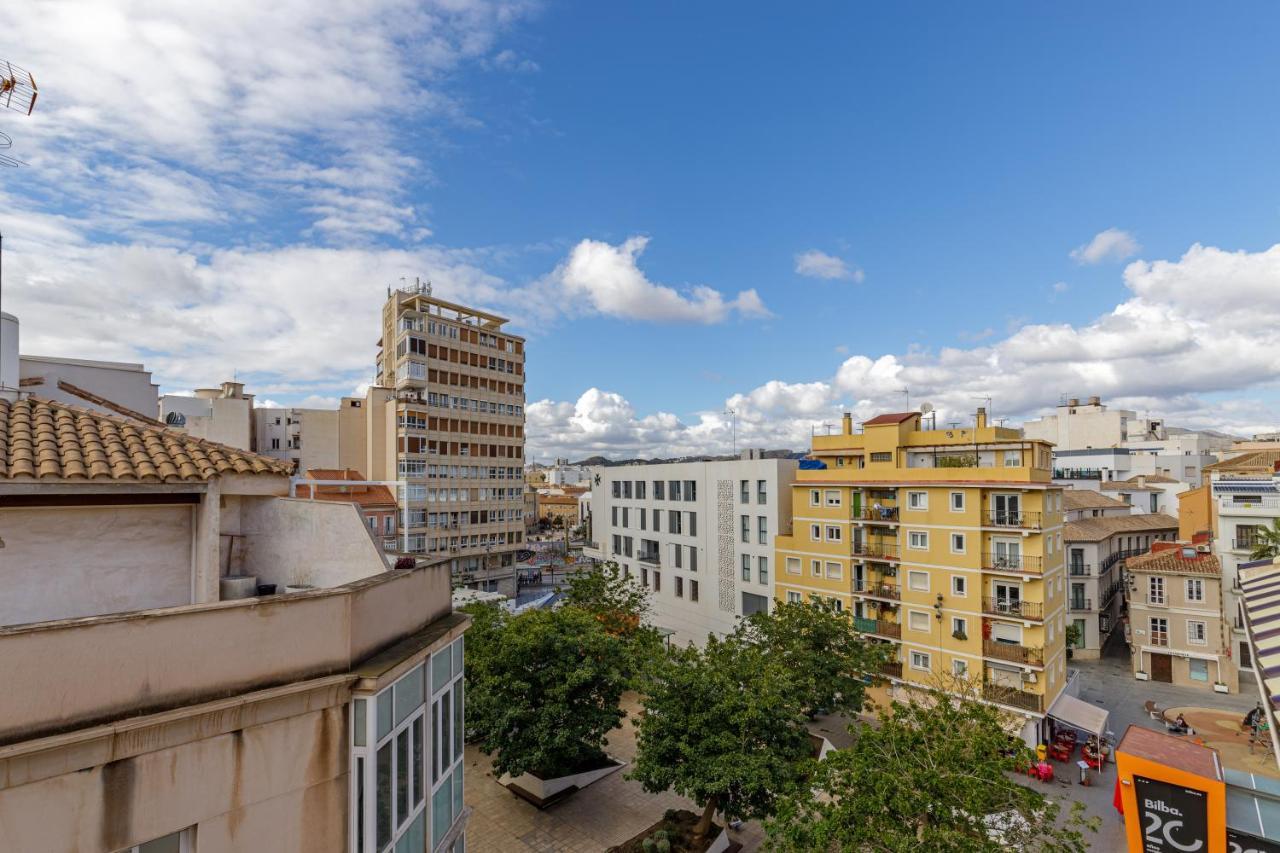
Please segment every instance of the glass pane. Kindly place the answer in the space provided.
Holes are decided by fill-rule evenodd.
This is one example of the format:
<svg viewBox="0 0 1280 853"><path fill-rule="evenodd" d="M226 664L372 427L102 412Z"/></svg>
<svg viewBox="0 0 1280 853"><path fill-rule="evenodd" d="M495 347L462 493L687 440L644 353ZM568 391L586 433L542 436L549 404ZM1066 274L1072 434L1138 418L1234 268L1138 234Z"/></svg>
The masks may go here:
<svg viewBox="0 0 1280 853"><path fill-rule="evenodd" d="M439 719L440 703L438 699L432 706L431 718L432 736L432 782L433 786L439 780L439 765L440 741L439 737L440 731Z"/></svg>
<svg viewBox="0 0 1280 853"><path fill-rule="evenodd" d="M446 778L432 798L432 848L438 846L452 823L452 792L449 778Z"/></svg>
<svg viewBox="0 0 1280 853"><path fill-rule="evenodd" d="M394 686L395 696L395 715L394 724L398 725L423 704L424 700L424 675L421 667L415 667L412 671L400 679Z"/></svg>
<svg viewBox="0 0 1280 853"><path fill-rule="evenodd" d="M396 812L397 824L402 824L409 814L409 732L407 729L400 732L396 739L396 759L397 763L396 782Z"/></svg>
<svg viewBox="0 0 1280 853"><path fill-rule="evenodd" d="M463 806L464 783L463 776L463 764L459 764L454 773L453 780L453 816L461 814Z"/></svg>
<svg viewBox="0 0 1280 853"><path fill-rule="evenodd" d="M440 756L440 766L442 774L447 773L448 769L452 763L452 743L451 732L450 693L446 692L441 698L441 711L440 724L441 732L440 741L441 745Z"/></svg>
<svg viewBox="0 0 1280 853"><path fill-rule="evenodd" d="M367 713L367 700L363 699L355 699L353 707L353 742L355 746L362 746L366 745Z"/></svg>
<svg viewBox="0 0 1280 853"><path fill-rule="evenodd" d="M181 837L181 831L141 844L138 848L139 853L180 853Z"/></svg>
<svg viewBox="0 0 1280 853"><path fill-rule="evenodd" d="M463 738L464 729L463 720L463 681L457 681L454 690L454 720L453 724L454 740L454 756L461 756L464 747Z"/></svg>
<svg viewBox="0 0 1280 853"><path fill-rule="evenodd" d="M452 671L455 676L463 672L464 652L464 638L458 638L452 645Z"/></svg>
<svg viewBox="0 0 1280 853"><path fill-rule="evenodd" d="M395 848L396 853L421 853L425 848L425 830L426 814L425 810L419 813L405 833L398 841Z"/></svg>
<svg viewBox="0 0 1280 853"><path fill-rule="evenodd" d="M392 803L391 798L392 766L392 746L388 742L378 750L376 772L376 848L381 851L391 840Z"/></svg>
<svg viewBox="0 0 1280 853"><path fill-rule="evenodd" d="M377 732L376 736L379 741L390 733L393 727L392 689L388 688L377 696Z"/></svg>
<svg viewBox="0 0 1280 853"><path fill-rule="evenodd" d="M412 759L413 771L412 775L413 787L413 794L412 801L415 807L421 803L424 797L423 786L423 751L424 747L423 734L424 717L419 717L410 725L413 732L412 745Z"/></svg>
<svg viewBox="0 0 1280 853"><path fill-rule="evenodd" d="M355 817L356 827L356 853L363 853L364 849L365 811L364 805L365 801L365 759L361 757L356 757L356 813Z"/></svg>
<svg viewBox="0 0 1280 853"><path fill-rule="evenodd" d="M448 649L432 656L432 690L433 694L444 688L450 680L452 675L451 666L451 653Z"/></svg>

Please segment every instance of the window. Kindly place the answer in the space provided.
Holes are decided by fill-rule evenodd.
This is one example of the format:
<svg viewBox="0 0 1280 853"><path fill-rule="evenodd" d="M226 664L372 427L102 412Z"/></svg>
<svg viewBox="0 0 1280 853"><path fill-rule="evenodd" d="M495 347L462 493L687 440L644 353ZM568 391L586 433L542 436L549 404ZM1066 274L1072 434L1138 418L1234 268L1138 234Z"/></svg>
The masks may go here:
<svg viewBox="0 0 1280 853"><path fill-rule="evenodd" d="M1206 621L1189 620L1187 623L1187 635L1189 644L1203 645L1207 644L1207 634Z"/></svg>
<svg viewBox="0 0 1280 853"><path fill-rule="evenodd" d="M671 547L673 547L674 568L683 568L683 546L676 544ZM679 581L677 581L677 589L679 589Z"/></svg>
<svg viewBox="0 0 1280 853"><path fill-rule="evenodd" d="M968 662L962 659L953 659L952 664L952 670L954 675L958 677L967 677L968 673Z"/></svg>
<svg viewBox="0 0 1280 853"><path fill-rule="evenodd" d="M829 507L839 507L842 505L841 492L838 490L827 490L824 492L825 498L825 505Z"/></svg>
<svg viewBox="0 0 1280 853"><path fill-rule="evenodd" d="M750 493L750 481L745 479L740 481L740 501L743 505L749 503Z"/></svg>
<svg viewBox="0 0 1280 853"><path fill-rule="evenodd" d="M681 481L676 480L668 481L668 496L671 501L677 501L681 500Z"/></svg>
<svg viewBox="0 0 1280 853"><path fill-rule="evenodd" d="M384 518L384 533L389 534L394 532L395 520L394 515L386 515Z"/></svg>
<svg viewBox="0 0 1280 853"><path fill-rule="evenodd" d="M276 450L280 449L280 438L271 438L271 449Z"/></svg>
<svg viewBox="0 0 1280 853"><path fill-rule="evenodd" d="M830 579L840 579L842 576L842 565L838 562L833 562L829 561L825 563L826 569L826 576Z"/></svg>
<svg viewBox="0 0 1280 853"><path fill-rule="evenodd" d="M699 601L699 582L696 580L690 580L690 601L695 602Z"/></svg>
<svg viewBox="0 0 1280 853"><path fill-rule="evenodd" d="M810 489L810 506L819 506L821 503L821 492L817 489Z"/></svg>
<svg viewBox="0 0 1280 853"><path fill-rule="evenodd" d="M915 670L926 671L931 671L931 659L929 654L916 651L911 651L910 656L910 667Z"/></svg>
<svg viewBox="0 0 1280 853"><path fill-rule="evenodd" d="M822 536L821 533L821 526L817 524L811 524L810 531L812 541L821 541Z"/></svg>
<svg viewBox="0 0 1280 853"><path fill-rule="evenodd" d="M668 532L675 534L682 534L682 513L677 510L670 510L668 513Z"/></svg>
<svg viewBox="0 0 1280 853"><path fill-rule="evenodd" d="M910 611L908 615L908 626L910 630L920 632L927 632L931 629L929 623L930 618L928 613L919 611Z"/></svg>
<svg viewBox="0 0 1280 853"><path fill-rule="evenodd" d="M1165 604L1164 578L1156 576L1149 577L1148 603L1161 605Z"/></svg>
<svg viewBox="0 0 1280 853"><path fill-rule="evenodd" d="M893 458L893 452L872 452L870 455L870 461L874 463L879 463L892 462Z"/></svg>
<svg viewBox="0 0 1280 853"><path fill-rule="evenodd" d="M963 597L967 596L967 577L960 575L953 575L951 579L952 594L959 597Z"/></svg>
<svg viewBox="0 0 1280 853"><path fill-rule="evenodd" d="M1151 617L1150 622L1151 645L1156 646L1168 646L1169 644L1167 619L1162 617Z"/></svg>
<svg viewBox="0 0 1280 853"><path fill-rule="evenodd" d="M191 853L195 850L194 843L193 829L189 828L125 849L120 853Z"/></svg>
<svg viewBox="0 0 1280 853"><path fill-rule="evenodd" d="M842 538L842 531L840 527L835 525L827 525L825 529L826 540L832 542L840 542Z"/></svg>
<svg viewBox="0 0 1280 853"><path fill-rule="evenodd" d="M665 500L665 485L664 481L657 480L652 482L654 499L657 500Z"/></svg>
<svg viewBox="0 0 1280 853"><path fill-rule="evenodd" d="M966 539L965 534L959 533L952 533L950 537L950 544L951 552L955 554L964 554L966 550Z"/></svg>
<svg viewBox="0 0 1280 853"><path fill-rule="evenodd" d="M797 604L801 602L801 593L794 591L787 591L787 602L790 603Z"/></svg>
<svg viewBox="0 0 1280 853"><path fill-rule="evenodd" d="M757 504L765 504L767 501L767 480L757 480Z"/></svg>
<svg viewBox="0 0 1280 853"><path fill-rule="evenodd" d="M801 574L801 562L799 558L793 557L787 557L785 564L787 573L797 575Z"/></svg>
<svg viewBox="0 0 1280 853"><path fill-rule="evenodd" d="M962 639L967 638L967 619L960 617L953 617L951 621L952 627L952 635L957 639Z"/></svg>
<svg viewBox="0 0 1280 853"><path fill-rule="evenodd" d="M909 510L928 510L928 493L924 491L909 491L907 494L907 505Z"/></svg>
<svg viewBox="0 0 1280 853"><path fill-rule="evenodd" d="M752 576L751 556L744 553L741 557L741 572L742 580L746 581L750 581Z"/></svg>
<svg viewBox="0 0 1280 853"><path fill-rule="evenodd" d="M690 502L696 500L696 481L690 480L684 482L684 500Z"/></svg>
<svg viewBox="0 0 1280 853"><path fill-rule="evenodd" d="M635 482L635 495L637 499L642 500L646 499L646 493L647 481L639 480Z"/></svg>
<svg viewBox="0 0 1280 853"><path fill-rule="evenodd" d="M953 512L963 512L965 509L965 494L962 492L950 492L950 510Z"/></svg>
<svg viewBox="0 0 1280 853"><path fill-rule="evenodd" d="M768 518L760 515L757 519L757 532L758 544L764 545L768 544Z"/></svg>
<svg viewBox="0 0 1280 853"><path fill-rule="evenodd" d="M759 556L757 559L758 579L759 583L764 584L768 584L768 558L765 556Z"/></svg>
<svg viewBox="0 0 1280 853"><path fill-rule="evenodd" d="M641 575L642 585L647 588L649 585L649 573L647 568L642 566L641 569Z"/></svg>
<svg viewBox="0 0 1280 853"><path fill-rule="evenodd" d="M684 590L683 585L683 578L677 574L675 577L675 587L674 591L677 598L684 598L683 594Z"/></svg>
<svg viewBox="0 0 1280 853"><path fill-rule="evenodd" d="M694 546L690 546L688 551L689 557L689 570L692 572L697 572L698 568L698 549Z"/></svg>
<svg viewBox="0 0 1280 853"><path fill-rule="evenodd" d="M908 535L908 547L915 550L928 550L928 533L924 531L910 531Z"/></svg>
<svg viewBox="0 0 1280 853"><path fill-rule="evenodd" d="M822 561L815 559L811 561L811 575L814 577L821 577L823 573L822 570Z"/></svg>
<svg viewBox="0 0 1280 853"><path fill-rule="evenodd" d="M1189 602L1204 602L1204 583L1202 579L1186 579L1186 600Z"/></svg>
<svg viewBox="0 0 1280 853"><path fill-rule="evenodd" d="M1206 682L1208 681L1208 661L1201 659L1189 659L1189 676L1191 680Z"/></svg>
<svg viewBox="0 0 1280 853"><path fill-rule="evenodd" d="M1021 450L1004 450L1004 467L1019 467L1021 464Z"/></svg>
<svg viewBox="0 0 1280 853"><path fill-rule="evenodd" d="M689 526L688 535L693 536L697 536L697 516L695 512L689 512L688 515Z"/></svg>
<svg viewBox="0 0 1280 853"><path fill-rule="evenodd" d="M653 588L655 593L660 591L661 587L661 573L655 570L653 573L653 579L654 583Z"/></svg>
<svg viewBox="0 0 1280 853"><path fill-rule="evenodd" d="M744 543L750 543L750 516L746 515L740 515L740 527L741 541Z"/></svg>
<svg viewBox="0 0 1280 853"><path fill-rule="evenodd" d="M930 586L929 581L929 573L925 571L915 570L909 570L907 574L908 580L908 589L915 591L929 591Z"/></svg>

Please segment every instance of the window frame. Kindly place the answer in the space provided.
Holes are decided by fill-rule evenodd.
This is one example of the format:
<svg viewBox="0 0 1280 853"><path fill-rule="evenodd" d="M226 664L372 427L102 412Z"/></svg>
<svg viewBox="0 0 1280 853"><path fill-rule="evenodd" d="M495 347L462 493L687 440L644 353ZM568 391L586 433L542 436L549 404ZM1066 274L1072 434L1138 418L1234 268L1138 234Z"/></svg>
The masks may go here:
<svg viewBox="0 0 1280 853"><path fill-rule="evenodd" d="M962 491L951 491L949 497L949 508L951 512L958 513L963 513L966 509L965 493ZM959 505L957 506L956 498L959 498Z"/></svg>
<svg viewBox="0 0 1280 853"><path fill-rule="evenodd" d="M1207 620L1189 619L1186 622L1186 634L1188 645L1208 645ZM1202 639L1193 639L1192 628L1193 624L1199 626Z"/></svg>
<svg viewBox="0 0 1280 853"><path fill-rule="evenodd" d="M929 531L909 530L907 538L907 546L909 550L925 551L929 550ZM913 544L918 541L923 544Z"/></svg>
<svg viewBox="0 0 1280 853"><path fill-rule="evenodd" d="M912 490L907 491L907 504L906 508L910 511L927 511L929 507L928 495L928 491Z"/></svg>
<svg viewBox="0 0 1280 853"><path fill-rule="evenodd" d="M908 662L909 668L916 671L931 672L931 654L913 649L909 651ZM916 658L920 658L923 662L921 665L916 663Z"/></svg>
<svg viewBox="0 0 1280 853"><path fill-rule="evenodd" d="M921 633L929 633L931 630L929 613L925 611L915 610L908 610L907 628L908 630ZM922 627L917 626L917 619L921 620Z"/></svg>
<svg viewBox="0 0 1280 853"><path fill-rule="evenodd" d="M950 553L960 555L967 554L967 537L965 533L952 531L949 536ZM957 539L959 542L959 547L957 547Z"/></svg>
<svg viewBox="0 0 1280 853"><path fill-rule="evenodd" d="M951 575L951 594L956 597L967 597L968 579L966 575ZM956 585L959 581L959 587Z"/></svg>

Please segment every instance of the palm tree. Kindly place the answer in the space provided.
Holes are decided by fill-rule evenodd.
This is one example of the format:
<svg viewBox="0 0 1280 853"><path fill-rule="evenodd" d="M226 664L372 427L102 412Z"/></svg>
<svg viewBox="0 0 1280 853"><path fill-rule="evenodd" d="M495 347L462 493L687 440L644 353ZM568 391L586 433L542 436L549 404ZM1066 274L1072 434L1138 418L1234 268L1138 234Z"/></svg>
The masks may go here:
<svg viewBox="0 0 1280 853"><path fill-rule="evenodd" d="M1280 555L1280 519L1274 519L1271 527L1259 526L1254 533L1254 545L1250 559L1257 560L1274 558Z"/></svg>

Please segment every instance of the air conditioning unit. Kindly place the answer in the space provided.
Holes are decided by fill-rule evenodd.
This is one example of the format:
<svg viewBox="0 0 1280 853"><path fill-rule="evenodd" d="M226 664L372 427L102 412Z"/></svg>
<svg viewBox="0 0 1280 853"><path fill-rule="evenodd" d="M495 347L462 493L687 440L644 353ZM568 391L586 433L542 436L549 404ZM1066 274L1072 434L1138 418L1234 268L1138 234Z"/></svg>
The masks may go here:
<svg viewBox="0 0 1280 853"><path fill-rule="evenodd" d="M1035 684L1038 680L1037 673L1032 671L1022 672L1022 679L1024 683Z"/></svg>

